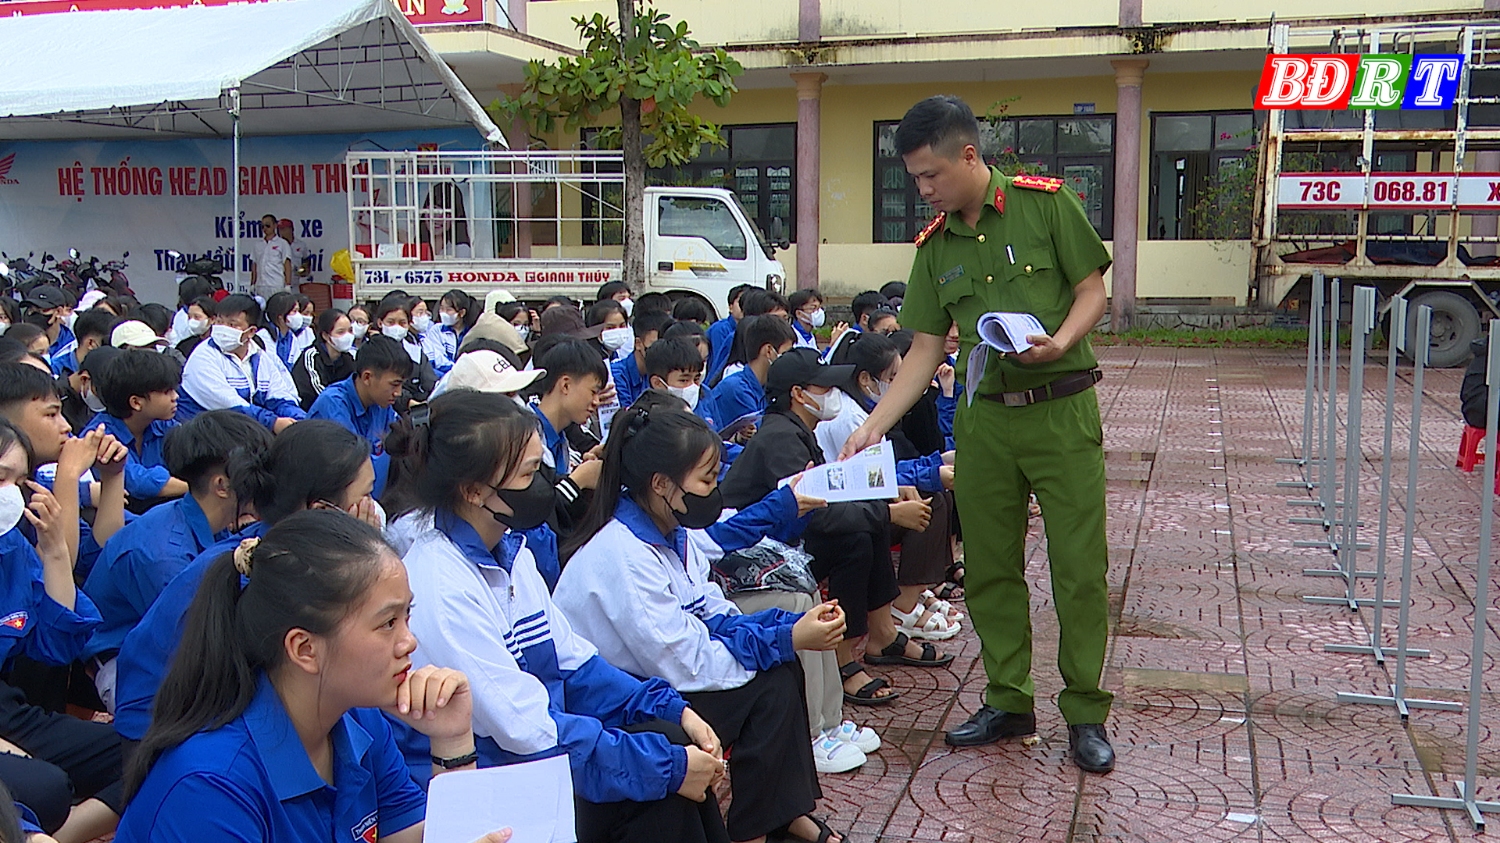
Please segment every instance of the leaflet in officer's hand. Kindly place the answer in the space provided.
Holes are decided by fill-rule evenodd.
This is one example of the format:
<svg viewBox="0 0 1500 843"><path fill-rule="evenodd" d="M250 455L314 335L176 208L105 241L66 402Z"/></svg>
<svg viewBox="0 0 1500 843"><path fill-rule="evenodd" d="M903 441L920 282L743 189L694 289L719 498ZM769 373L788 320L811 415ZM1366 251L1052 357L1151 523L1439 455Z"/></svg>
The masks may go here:
<svg viewBox="0 0 1500 843"><path fill-rule="evenodd" d="M889 440L883 440L845 460L816 466L805 471L797 488L800 494L825 500L831 503L851 501L894 499L898 494L894 450ZM777 487L788 485L792 477L781 479Z"/></svg>
<svg viewBox="0 0 1500 843"><path fill-rule="evenodd" d="M977 322L977 331L982 341L971 350L966 366L965 373L966 403L972 404L978 384L982 381L991 348L1005 354L1024 352L1032 347L1026 336L1046 334L1045 327L1033 314L1019 312L990 312L982 315Z"/></svg>
<svg viewBox="0 0 1500 843"><path fill-rule="evenodd" d="M450 772L433 778L429 788L423 843L472 843L490 832L509 827L512 831L511 843L573 843L577 840L574 822L575 809L568 756L563 755L541 760L469 771Z"/></svg>

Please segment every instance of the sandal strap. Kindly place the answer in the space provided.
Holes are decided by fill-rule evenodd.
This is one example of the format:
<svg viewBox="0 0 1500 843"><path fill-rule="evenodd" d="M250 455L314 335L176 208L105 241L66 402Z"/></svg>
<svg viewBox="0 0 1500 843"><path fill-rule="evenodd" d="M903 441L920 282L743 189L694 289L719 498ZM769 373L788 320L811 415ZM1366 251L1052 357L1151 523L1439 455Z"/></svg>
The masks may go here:
<svg viewBox="0 0 1500 843"><path fill-rule="evenodd" d="M859 661L854 661L844 665L839 668L839 673L842 680L847 680L864 671L864 667Z"/></svg>
<svg viewBox="0 0 1500 843"><path fill-rule="evenodd" d="M904 654L906 646L910 639L903 633L898 631L894 641L880 652L880 655L887 656L900 656Z"/></svg>
<svg viewBox="0 0 1500 843"><path fill-rule="evenodd" d="M878 677L868 682L855 692L854 696L858 698L869 699L876 699L875 692L890 686L886 679Z"/></svg>
<svg viewBox="0 0 1500 843"><path fill-rule="evenodd" d="M920 658L921 661L937 661L937 651L935 646L930 643L923 642L921 645L922 654Z"/></svg>

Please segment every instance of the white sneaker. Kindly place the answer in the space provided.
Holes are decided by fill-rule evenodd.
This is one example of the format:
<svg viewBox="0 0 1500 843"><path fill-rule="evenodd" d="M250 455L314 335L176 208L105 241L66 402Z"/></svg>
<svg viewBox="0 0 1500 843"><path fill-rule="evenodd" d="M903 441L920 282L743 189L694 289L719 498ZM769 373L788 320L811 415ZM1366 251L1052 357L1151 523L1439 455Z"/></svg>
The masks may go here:
<svg viewBox="0 0 1500 843"><path fill-rule="evenodd" d="M882 745L881 739L873 729L866 727L861 727L849 720L844 720L840 726L829 730L828 734L840 740L855 746L868 755L879 750Z"/></svg>
<svg viewBox="0 0 1500 843"><path fill-rule="evenodd" d="M867 760L866 754L853 744L840 740L831 733L825 733L812 741L812 752L814 757L816 771L821 774L849 772L862 766Z"/></svg>

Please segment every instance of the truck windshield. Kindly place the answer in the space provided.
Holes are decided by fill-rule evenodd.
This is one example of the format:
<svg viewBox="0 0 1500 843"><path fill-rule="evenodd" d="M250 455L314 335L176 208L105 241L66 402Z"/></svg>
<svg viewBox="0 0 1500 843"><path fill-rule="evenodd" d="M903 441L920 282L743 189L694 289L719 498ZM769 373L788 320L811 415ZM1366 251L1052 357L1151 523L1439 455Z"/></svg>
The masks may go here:
<svg viewBox="0 0 1500 843"><path fill-rule="evenodd" d="M747 246L744 232L726 204L718 198L709 198L678 196L664 196L659 199L658 231L662 236L700 238L708 242L724 259L743 260L747 257Z"/></svg>
<svg viewBox="0 0 1500 843"><path fill-rule="evenodd" d="M759 226L754 216L748 212L739 199L737 195L731 192L733 200L743 216L750 226L759 245L768 260L775 260L773 247Z"/></svg>

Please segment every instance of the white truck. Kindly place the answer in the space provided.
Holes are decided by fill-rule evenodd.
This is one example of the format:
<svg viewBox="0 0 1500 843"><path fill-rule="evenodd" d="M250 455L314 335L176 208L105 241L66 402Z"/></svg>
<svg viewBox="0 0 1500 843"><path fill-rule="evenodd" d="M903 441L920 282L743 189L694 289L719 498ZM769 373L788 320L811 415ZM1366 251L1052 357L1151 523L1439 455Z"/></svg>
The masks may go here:
<svg viewBox="0 0 1500 843"><path fill-rule="evenodd" d="M376 300L394 288L432 299L455 287L481 300L501 290L520 301L537 302L559 295L591 302L601 284L622 279L623 163L619 153L586 151L421 151L358 151L348 153L350 255L354 266L353 299ZM768 240L731 191L714 187L651 186L645 195L646 278L630 280L635 295L656 291L672 298L697 297L717 316L725 315L727 294L733 286L746 283L781 293L787 275L774 250L788 247L780 231L772 231L778 243Z"/></svg>

